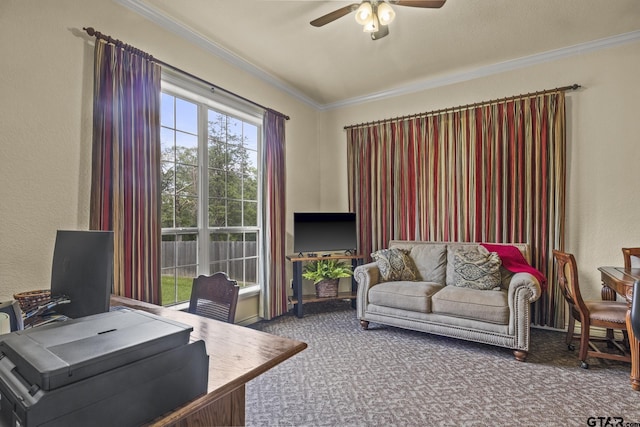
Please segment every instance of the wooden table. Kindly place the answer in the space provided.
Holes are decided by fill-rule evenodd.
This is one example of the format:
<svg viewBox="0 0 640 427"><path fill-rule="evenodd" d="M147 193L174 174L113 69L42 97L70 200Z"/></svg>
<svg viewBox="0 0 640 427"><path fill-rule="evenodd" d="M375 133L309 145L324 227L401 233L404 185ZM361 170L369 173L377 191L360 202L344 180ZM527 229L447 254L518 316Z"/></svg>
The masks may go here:
<svg viewBox="0 0 640 427"><path fill-rule="evenodd" d="M280 363L305 349L308 345L303 342L280 337L252 329L223 322L122 297L111 295L111 306L123 306L148 312L193 326L191 340L204 340L209 358L209 373L207 394L198 398L150 423L149 426L188 426L192 425L205 426L233 426L245 424L245 384Z"/></svg>
<svg viewBox="0 0 640 427"><path fill-rule="evenodd" d="M630 382L633 389L637 391L640 390L640 343L634 333L631 324L631 306L633 291L633 285L636 280L640 280L640 268L625 269L622 267L600 267L601 277L603 287L601 291L602 300L615 300L616 293L622 296L627 300L628 308L626 315L626 325L630 344L631 356L631 369Z"/></svg>
<svg viewBox="0 0 640 427"><path fill-rule="evenodd" d="M351 292L339 292L337 296L325 298L317 297L315 294L303 295L302 276L304 262L311 262L319 260L351 260L352 271L363 262L365 256L356 254L352 255L342 254L344 255L335 254L325 256L314 256L312 257L300 255L292 255L286 256L287 260L291 261L293 265L293 296L289 298L289 301L294 304L294 311L297 317L302 319L303 315L303 304L306 302L315 302L342 299L352 299L352 308L356 308L355 300L357 296L357 283L353 274L351 277Z"/></svg>

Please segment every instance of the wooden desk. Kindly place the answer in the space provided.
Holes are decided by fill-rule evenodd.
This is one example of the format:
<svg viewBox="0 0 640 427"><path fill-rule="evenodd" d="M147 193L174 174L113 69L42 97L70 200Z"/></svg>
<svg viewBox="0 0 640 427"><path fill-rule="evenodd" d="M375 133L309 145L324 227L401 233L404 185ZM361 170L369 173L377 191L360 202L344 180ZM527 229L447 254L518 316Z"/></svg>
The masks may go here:
<svg viewBox="0 0 640 427"><path fill-rule="evenodd" d="M192 425L205 426L233 426L245 424L245 384L280 363L308 347L306 343L276 336L256 330L227 323L122 297L111 296L111 306L123 306L148 312L193 326L191 340L204 340L209 358L209 373L207 394L202 396L150 423L149 426L188 426Z"/></svg>
<svg viewBox="0 0 640 427"><path fill-rule="evenodd" d="M630 382L633 389L637 391L640 390L640 343L634 333L631 324L630 312L633 292L633 285L635 281L640 279L640 268L635 268L627 270L621 267L600 267L601 277L603 287L601 294L603 300L614 300L616 293L622 296L626 299L628 306L626 317L626 324L631 350L631 369Z"/></svg>

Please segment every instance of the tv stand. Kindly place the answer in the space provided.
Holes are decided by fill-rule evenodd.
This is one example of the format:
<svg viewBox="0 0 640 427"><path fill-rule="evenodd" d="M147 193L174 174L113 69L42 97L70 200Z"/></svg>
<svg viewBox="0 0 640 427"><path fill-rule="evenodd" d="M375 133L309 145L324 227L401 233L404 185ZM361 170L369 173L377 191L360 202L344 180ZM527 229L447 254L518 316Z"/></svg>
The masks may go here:
<svg viewBox="0 0 640 427"><path fill-rule="evenodd" d="M352 275L351 280L351 292L339 292L336 297L318 297L314 294L303 295L302 282L302 271L304 262L315 261L318 259L317 254L304 256L297 255L286 256L287 260L291 261L293 266L293 295L288 300L294 304L294 311L297 317L302 319L303 315L303 304L313 302L350 299L353 308L355 308L355 301L357 293L357 283ZM330 254L321 256L324 259L331 259L350 260L352 265L353 270L364 261L364 256L355 254Z"/></svg>

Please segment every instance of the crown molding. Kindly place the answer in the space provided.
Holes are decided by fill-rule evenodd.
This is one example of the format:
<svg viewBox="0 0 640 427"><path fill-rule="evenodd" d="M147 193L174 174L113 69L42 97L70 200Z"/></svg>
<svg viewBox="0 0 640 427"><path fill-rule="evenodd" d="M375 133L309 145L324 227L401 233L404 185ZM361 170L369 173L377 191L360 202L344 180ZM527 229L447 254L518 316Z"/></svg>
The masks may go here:
<svg viewBox="0 0 640 427"><path fill-rule="evenodd" d="M318 110L322 108L322 105L305 95L288 84L236 54L214 42L208 39L201 34L169 18L154 8L147 5L141 0L112 0L115 2L150 20L163 28L176 34L216 56L267 83L287 93L302 102Z"/></svg>
<svg viewBox="0 0 640 427"><path fill-rule="evenodd" d="M162 27L180 36L218 57L265 82L287 93L296 99L320 111L324 111L376 101L449 85L561 59L585 53L633 42L640 40L640 31L635 31L579 44L485 66L453 73L438 77L425 79L414 83L387 90L326 104L321 104L302 93L288 84L241 57L183 25L169 18L155 9L147 5L141 0L112 0L115 2L135 12Z"/></svg>
<svg viewBox="0 0 640 427"><path fill-rule="evenodd" d="M332 103L321 105L320 110L328 110L361 104L368 102L380 100L440 87L488 76L565 58L576 55L608 48L640 40L640 30L619 35L536 54L472 69L450 74L440 77L422 80L415 83L398 87L390 90L377 92Z"/></svg>

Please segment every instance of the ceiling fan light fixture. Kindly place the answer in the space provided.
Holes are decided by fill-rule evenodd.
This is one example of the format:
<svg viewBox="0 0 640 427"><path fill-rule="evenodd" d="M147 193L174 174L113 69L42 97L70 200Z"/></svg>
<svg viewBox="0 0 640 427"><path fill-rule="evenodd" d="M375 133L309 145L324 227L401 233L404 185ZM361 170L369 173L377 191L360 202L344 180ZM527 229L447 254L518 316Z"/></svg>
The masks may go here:
<svg viewBox="0 0 640 427"><path fill-rule="evenodd" d="M393 21L395 17L395 12L391 6L387 2L383 2L378 4L377 11L378 18L381 25L387 25Z"/></svg>
<svg viewBox="0 0 640 427"><path fill-rule="evenodd" d="M356 11L355 18L356 22L357 22L361 25L365 25L369 22L373 15L373 11L371 3L365 1L360 5Z"/></svg>
<svg viewBox="0 0 640 427"><path fill-rule="evenodd" d="M378 18L376 14L373 14L368 21L364 24L363 29L364 32L377 32L379 28L379 23Z"/></svg>

